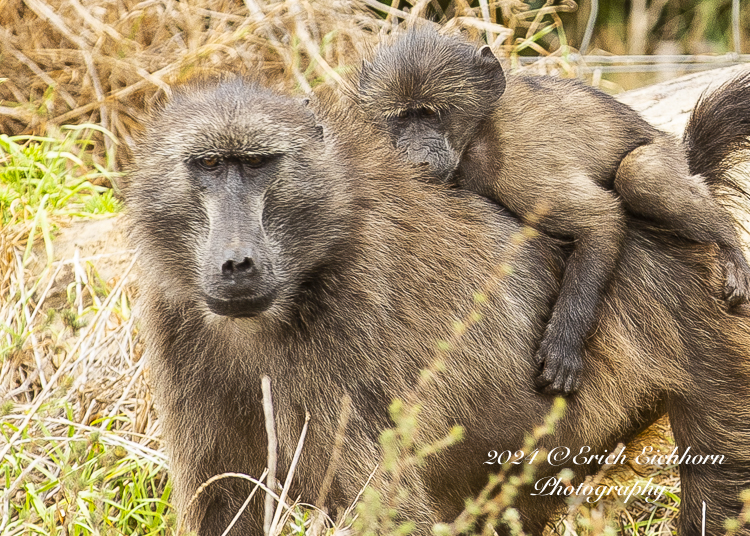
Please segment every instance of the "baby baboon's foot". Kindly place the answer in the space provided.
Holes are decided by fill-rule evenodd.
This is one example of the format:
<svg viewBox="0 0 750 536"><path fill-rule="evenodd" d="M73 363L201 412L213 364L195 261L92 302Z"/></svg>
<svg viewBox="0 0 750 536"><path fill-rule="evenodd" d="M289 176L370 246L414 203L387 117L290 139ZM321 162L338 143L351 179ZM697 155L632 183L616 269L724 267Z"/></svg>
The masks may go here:
<svg viewBox="0 0 750 536"><path fill-rule="evenodd" d="M720 255L721 263L724 269L725 276L724 293L724 298L728 303L731 308L744 303L750 302L750 268L739 250L734 250L720 249Z"/></svg>
<svg viewBox="0 0 750 536"><path fill-rule="evenodd" d="M567 396L575 392L579 388L582 365L581 351L573 345L559 342L552 342L546 331L539 349L535 357L537 365L539 365L541 371L535 381L536 388L546 394Z"/></svg>

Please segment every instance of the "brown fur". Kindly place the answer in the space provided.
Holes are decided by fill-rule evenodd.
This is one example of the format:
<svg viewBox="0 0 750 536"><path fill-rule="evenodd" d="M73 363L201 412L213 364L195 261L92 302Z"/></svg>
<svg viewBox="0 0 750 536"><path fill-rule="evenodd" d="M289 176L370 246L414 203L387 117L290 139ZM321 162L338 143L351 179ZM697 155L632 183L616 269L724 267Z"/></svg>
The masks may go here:
<svg viewBox="0 0 750 536"><path fill-rule="evenodd" d="M682 237L702 243L718 243L726 271L724 296L732 307L750 298L750 269L741 251L731 217L715 202L701 176L691 174L683 147L677 140L653 128L628 107L578 81L541 77L511 76L506 81L499 63L486 46L480 50L458 39L442 36L430 29L410 30L390 45L382 45L371 62L365 62L358 79L361 105L405 152L410 161L427 163L442 181L452 181L505 205L525 222L553 236L574 239L574 249L568 261L561 290L540 344L536 359L542 370L537 382L547 392L568 394L576 390L580 379L582 348L595 323L597 306L619 258L627 220L623 206L633 214L673 230Z"/></svg>
<svg viewBox="0 0 750 536"><path fill-rule="evenodd" d="M305 105L238 80L184 89L148 122L125 193L142 269L140 308L164 438L168 447L177 506L201 536L220 535L250 491L247 482L227 478L208 487L188 513L185 505L203 481L223 471L260 475L266 463L266 437L261 404L261 375L271 377L279 448L278 475L286 475L307 411L313 416L290 496L314 502L332 452L342 396L349 395L352 407L339 467L326 506L334 516L351 503L380 458L379 433L392 425L387 408L394 398L404 399L415 386L421 370L434 362L436 342L452 334L454 322L474 311L473 293L494 285L479 321L446 357L445 368L418 397L423 406L418 443L436 441L457 424L464 427L465 439L406 472L400 484L409 491L399 517L416 522L415 535L426 535L435 521L450 521L486 482L491 466L483 465L489 450L515 450L549 412L554 401L531 388L536 371L534 352L557 291L565 255L559 243L544 236L513 245L522 225L503 210L476 193L436 185L418 169L398 163L397 154L350 110L323 112L324 138ZM722 285L713 246L675 243L634 223L628 229L620 260L599 306L597 327L586 346L581 390L570 400L565 415L541 446L610 450L668 411L679 447L697 453L726 455L726 464L682 467L681 534L698 533L701 500L708 503L708 533L719 533L727 516L740 513L739 490L750 482L750 318L728 315L714 295ZM526 534L540 534L548 520L563 504L560 497L533 497L522 489L517 503ZM261 499L252 504L230 534L263 534ZM597 468L573 466L577 480ZM498 279L498 265L511 265L512 274ZM538 477L560 470L543 464Z"/></svg>

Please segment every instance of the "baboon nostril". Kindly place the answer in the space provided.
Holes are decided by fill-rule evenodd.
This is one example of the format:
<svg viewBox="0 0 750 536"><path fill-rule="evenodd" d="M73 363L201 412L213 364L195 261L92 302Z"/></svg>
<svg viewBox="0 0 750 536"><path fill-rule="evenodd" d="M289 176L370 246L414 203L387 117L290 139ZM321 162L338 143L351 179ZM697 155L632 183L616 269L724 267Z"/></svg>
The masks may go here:
<svg viewBox="0 0 750 536"><path fill-rule="evenodd" d="M236 265L236 270L239 272L244 272L250 270L253 266L253 262L250 258L246 257L245 257L242 262Z"/></svg>
<svg viewBox="0 0 750 536"><path fill-rule="evenodd" d="M229 260L225 262L222 266L222 274L226 276L249 271L253 268L253 262L251 258L245 257L241 262L237 262L233 260Z"/></svg>

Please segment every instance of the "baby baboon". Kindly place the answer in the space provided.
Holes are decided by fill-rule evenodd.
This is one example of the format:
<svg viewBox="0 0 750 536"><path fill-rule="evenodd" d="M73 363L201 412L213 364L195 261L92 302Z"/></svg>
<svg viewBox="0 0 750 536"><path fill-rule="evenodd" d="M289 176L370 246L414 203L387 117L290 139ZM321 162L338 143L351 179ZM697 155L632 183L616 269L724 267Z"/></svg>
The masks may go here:
<svg viewBox="0 0 750 536"><path fill-rule="evenodd" d="M580 379L582 347L593 327L600 297L618 261L625 229L623 206L634 215L650 220L696 242L718 244L725 275L724 296L731 307L750 298L750 268L742 254L731 216L717 206L701 176L691 175L683 146L674 138L653 128L629 107L579 81L544 77L506 76L489 47L477 48L456 38L442 36L430 28L408 31L390 46L381 45L372 62L364 61L359 80L360 103L412 162L428 164L440 181L456 181L459 185L501 203L528 224L551 235L574 239L574 250L568 260L560 292L535 357L542 370L536 384L547 392L569 394L577 389Z"/></svg>
<svg viewBox="0 0 750 536"><path fill-rule="evenodd" d="M154 114L139 142L134 168L125 187L131 234L141 263L139 306L163 435L168 448L176 505L199 536L222 535L252 490L247 481L229 476L208 484L187 508L201 483L220 473L242 473L259 478L266 464L267 449L260 376L271 377L278 448L277 476L284 481L308 412L312 418L289 496L314 503L333 451L342 397L351 398L351 409L337 469L325 505L334 519L353 502L382 457L378 437L392 424L388 408L393 399L418 399L422 408L414 441L420 447L443 439L455 424L464 427L464 440L429 456L423 465L403 464L399 473L376 474L370 485L382 493L399 489L398 519L414 521L414 536L427 536L436 521L451 521L498 467L486 464L491 450L516 452L550 412L554 400L529 387L536 371L533 354L558 287L564 259L559 242L543 235L517 244L522 225L488 200L472 192L433 183L418 167L399 161L396 151L348 107L334 107L317 118L301 103L235 79L214 85L198 84L174 91L173 101ZM682 466L681 534L697 534L703 500L707 503L707 533L719 533L727 516L741 513L738 491L750 482L750 367L750 319L721 311L711 293L722 287L713 247L673 244L636 224L627 229L621 258L601 302L598 326L586 348L582 387L551 434L536 446L602 454L668 410L679 447L695 454L725 455L724 463ZM550 517L565 503L563 494L540 494L541 483L520 489L515 503L526 534L540 535ZM263 499L255 496L229 534L261 536ZM574 471L576 484L598 467L573 462L572 457L558 465L539 464L535 478L553 477L564 465ZM482 317L444 353L436 352L437 341L454 336L456 321L474 316L478 306ZM445 364L419 391L421 372L439 359ZM497 265L512 265L513 276L497 279ZM709 106L695 126L710 125L714 114ZM737 94L750 95L750 84L729 87ZM472 298L479 290L488 297L480 307ZM317 120L332 134L321 137Z"/></svg>

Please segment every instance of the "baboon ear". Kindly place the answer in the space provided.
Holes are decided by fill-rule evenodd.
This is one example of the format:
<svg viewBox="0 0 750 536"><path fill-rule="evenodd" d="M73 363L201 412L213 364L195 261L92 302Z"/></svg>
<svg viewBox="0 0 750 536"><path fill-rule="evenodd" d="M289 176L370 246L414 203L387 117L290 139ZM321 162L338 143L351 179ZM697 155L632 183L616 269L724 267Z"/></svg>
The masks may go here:
<svg viewBox="0 0 750 536"><path fill-rule="evenodd" d="M501 64L492 51L489 45L485 45L481 47L477 53L478 62L482 69L487 73L491 80L491 87L494 97L498 98L504 93L506 85L506 81Z"/></svg>
<svg viewBox="0 0 750 536"><path fill-rule="evenodd" d="M324 138L324 128L322 124L318 122L318 118L313 108L310 107L311 97L304 97L300 99L301 104L307 109L306 111L310 119L314 124L315 129L317 138L322 141Z"/></svg>

